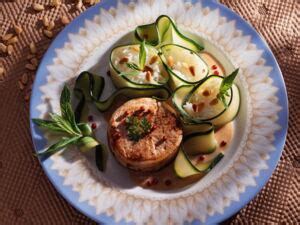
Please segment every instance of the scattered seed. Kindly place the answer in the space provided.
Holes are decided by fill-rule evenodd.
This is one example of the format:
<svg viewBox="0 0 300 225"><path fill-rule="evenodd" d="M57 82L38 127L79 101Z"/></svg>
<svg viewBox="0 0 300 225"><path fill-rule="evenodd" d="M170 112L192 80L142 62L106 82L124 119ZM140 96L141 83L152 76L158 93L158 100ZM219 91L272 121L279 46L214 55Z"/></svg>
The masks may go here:
<svg viewBox="0 0 300 225"><path fill-rule="evenodd" d="M34 71L36 68L37 67L32 64L26 64L25 67L30 70Z"/></svg>
<svg viewBox="0 0 300 225"><path fill-rule="evenodd" d="M61 19L62 24L67 25L69 22L70 24L70 21L67 16L62 16Z"/></svg>
<svg viewBox="0 0 300 225"><path fill-rule="evenodd" d="M49 30L49 31L53 29L55 26L55 25L54 21L50 21L48 27L47 25L47 30Z"/></svg>
<svg viewBox="0 0 300 225"><path fill-rule="evenodd" d="M149 70L148 72L147 70L146 75L145 77L147 81L150 81L152 76L152 74Z"/></svg>
<svg viewBox="0 0 300 225"><path fill-rule="evenodd" d="M21 81L25 86L28 82L28 74L26 73L24 73L21 78Z"/></svg>
<svg viewBox="0 0 300 225"><path fill-rule="evenodd" d="M128 62L128 58L127 57L123 57L119 62L119 64L123 64Z"/></svg>
<svg viewBox="0 0 300 225"><path fill-rule="evenodd" d="M34 10L39 12L44 10L44 6L40 4L36 3L35 4L34 2L33 7Z"/></svg>
<svg viewBox="0 0 300 225"><path fill-rule="evenodd" d="M209 104L211 105L215 105L218 104L218 99L217 98L213 98L215 99L211 100Z"/></svg>
<svg viewBox="0 0 300 225"><path fill-rule="evenodd" d="M43 32L46 37L51 38L53 37L53 32L49 30L44 30Z"/></svg>
<svg viewBox="0 0 300 225"><path fill-rule="evenodd" d="M48 17L44 16L46 17L43 17L42 22L43 20L43 25L46 27L50 26L49 25L49 21Z"/></svg>
<svg viewBox="0 0 300 225"><path fill-rule="evenodd" d="M18 42L18 40L17 36L15 36L13 37L8 40L7 39L7 44L14 44Z"/></svg>
<svg viewBox="0 0 300 225"><path fill-rule="evenodd" d="M202 96L208 97L210 95L210 91L208 90L204 90L202 94L204 95Z"/></svg>
<svg viewBox="0 0 300 225"><path fill-rule="evenodd" d="M7 52L7 46L5 44L1 43L0 44L0 52L5 53Z"/></svg>
<svg viewBox="0 0 300 225"><path fill-rule="evenodd" d="M79 10L82 8L83 4L82 0L78 0L77 5L76 3L76 8Z"/></svg>
<svg viewBox="0 0 300 225"><path fill-rule="evenodd" d="M134 51L139 52L139 47L137 46L132 46L132 48Z"/></svg>
<svg viewBox="0 0 300 225"><path fill-rule="evenodd" d="M195 76L195 67L194 66L190 66L189 69L190 73L194 76Z"/></svg>
<svg viewBox="0 0 300 225"><path fill-rule="evenodd" d="M217 68L216 64L215 66L214 64L211 68L214 70L218 69Z"/></svg>
<svg viewBox="0 0 300 225"><path fill-rule="evenodd" d="M172 55L168 56L167 60L167 64L171 67L175 66L174 65L174 60L172 56L170 56Z"/></svg>
<svg viewBox="0 0 300 225"><path fill-rule="evenodd" d="M7 47L7 51L8 55L11 55L13 52L13 46L12 45L8 45Z"/></svg>
<svg viewBox="0 0 300 225"><path fill-rule="evenodd" d="M220 147L225 147L227 144L227 142L223 140L220 144Z"/></svg>
<svg viewBox="0 0 300 225"><path fill-rule="evenodd" d="M107 76L111 76L110 70L107 71Z"/></svg>
<svg viewBox="0 0 300 225"><path fill-rule="evenodd" d="M33 58L30 60L31 64L35 65L33 66L38 66L38 59L34 57L35 58Z"/></svg>
<svg viewBox="0 0 300 225"><path fill-rule="evenodd" d="M4 41L8 41L10 39L14 36L12 33L9 33L7 34L3 36L2 37L3 42Z"/></svg>
<svg viewBox="0 0 300 225"><path fill-rule="evenodd" d="M20 90L24 90L25 87L21 81L18 81L18 85Z"/></svg>
<svg viewBox="0 0 300 225"><path fill-rule="evenodd" d="M34 42L31 42L29 46L30 47L30 51L32 54L36 54L37 52L36 46Z"/></svg>
<svg viewBox="0 0 300 225"><path fill-rule="evenodd" d="M54 7L58 7L61 3L61 0L51 0L50 5L50 6Z"/></svg>
<svg viewBox="0 0 300 225"><path fill-rule="evenodd" d="M14 24L14 29L17 35L18 34L19 34L23 31L21 26Z"/></svg>
<svg viewBox="0 0 300 225"><path fill-rule="evenodd" d="M151 58L149 62L150 65L154 64L158 59L158 56L155 56L151 57Z"/></svg>

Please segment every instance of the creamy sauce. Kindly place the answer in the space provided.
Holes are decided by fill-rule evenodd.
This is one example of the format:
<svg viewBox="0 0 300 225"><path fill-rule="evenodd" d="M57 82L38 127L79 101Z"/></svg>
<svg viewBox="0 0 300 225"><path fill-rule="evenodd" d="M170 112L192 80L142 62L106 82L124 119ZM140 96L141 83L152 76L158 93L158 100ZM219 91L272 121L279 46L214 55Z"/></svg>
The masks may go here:
<svg viewBox="0 0 300 225"><path fill-rule="evenodd" d="M158 171L154 172L143 173L132 171L130 171L130 176L135 183L139 186L149 189L160 190L172 190L182 188L192 184L200 179L205 175L201 174L192 176L185 178L178 178L173 170L174 163L173 162L166 167ZM230 122L222 127L216 131L215 135L218 145L214 153L216 155L221 152L225 152L227 148L232 140L234 129L233 122ZM148 181L154 180L155 178L155 184L151 185ZM222 142L227 144L223 146Z"/></svg>
<svg viewBox="0 0 300 225"><path fill-rule="evenodd" d="M207 52L201 52L200 55L201 58L205 61L209 68L209 75L214 74L223 76L225 75L225 71L224 68L220 62L209 53ZM215 73L216 70L218 74Z"/></svg>

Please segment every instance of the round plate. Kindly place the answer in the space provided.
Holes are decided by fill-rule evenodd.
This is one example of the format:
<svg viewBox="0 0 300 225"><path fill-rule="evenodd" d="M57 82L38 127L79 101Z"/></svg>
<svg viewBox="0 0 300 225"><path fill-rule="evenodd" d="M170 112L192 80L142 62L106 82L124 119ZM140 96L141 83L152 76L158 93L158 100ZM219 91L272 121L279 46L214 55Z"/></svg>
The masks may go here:
<svg viewBox="0 0 300 225"><path fill-rule="evenodd" d="M48 177L64 198L80 211L96 221L111 224L164 224L181 223L204 224L217 223L233 215L252 199L261 189L271 175L279 159L284 145L287 129L288 113L286 89L278 64L266 43L250 25L226 7L213 1L153 0L130 3L125 1L104 0L99 4L86 10L63 30L52 43L44 57L37 72L31 99L30 118L42 118L50 111L59 112L59 95L64 83L67 82L72 85L76 76L83 70L87 70L104 75L108 69L108 54L113 45L122 42L122 38L139 25L152 22L161 14L166 14L173 18L181 30L201 38L209 51L214 52L217 59L224 59L227 68L240 67L240 74L237 81L241 91L242 105L235 127L236 131L235 138L223 160L203 179L190 187L174 191L152 191L136 187L128 182L126 170L118 165L111 156L108 162L108 168L104 174L97 171L92 154L83 154L73 149L52 156L41 163ZM31 129L34 146L37 151L43 149L47 143L46 135L31 122ZM106 142L106 125L101 114L92 110L100 123L96 135L101 141ZM112 92L113 88L107 76L107 84L105 93L106 97Z"/></svg>

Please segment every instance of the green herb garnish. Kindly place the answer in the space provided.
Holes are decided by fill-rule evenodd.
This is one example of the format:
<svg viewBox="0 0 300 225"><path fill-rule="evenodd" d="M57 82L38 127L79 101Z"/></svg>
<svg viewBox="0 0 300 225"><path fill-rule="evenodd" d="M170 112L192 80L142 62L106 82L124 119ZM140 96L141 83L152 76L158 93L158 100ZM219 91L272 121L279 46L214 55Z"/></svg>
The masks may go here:
<svg viewBox="0 0 300 225"><path fill-rule="evenodd" d="M219 89L219 93L218 93L217 97L223 104L225 108L228 108L228 104L227 104L225 96L230 96L228 92L232 85L234 80L237 75L239 71L239 69L234 70L231 74L227 76L223 79Z"/></svg>
<svg viewBox="0 0 300 225"><path fill-rule="evenodd" d="M126 123L126 127L128 134L127 134L129 139L135 141L137 141L145 136L149 133L151 129L151 125L149 121L144 117L141 119L136 116L129 116L131 117L127 117L125 121Z"/></svg>
<svg viewBox="0 0 300 225"><path fill-rule="evenodd" d="M133 70L137 71L141 71L139 67L139 66L134 63L126 63L127 67Z"/></svg>
<svg viewBox="0 0 300 225"><path fill-rule="evenodd" d="M49 114L52 120L34 119L31 120L38 126L42 128L48 129L50 131L62 134L61 135L61 139L56 143L47 148L42 151L38 152L36 155L49 156L71 145L75 145L79 146L82 151L86 151L96 147L99 143L92 135L92 130L89 124L85 123L76 123L74 113L71 104L71 97L69 89L65 85L61 94L60 101L61 115L57 114Z"/></svg>
<svg viewBox="0 0 300 225"><path fill-rule="evenodd" d="M139 66L140 70L143 70L145 66L146 60L147 51L146 47L145 40L143 40L140 45L139 52Z"/></svg>

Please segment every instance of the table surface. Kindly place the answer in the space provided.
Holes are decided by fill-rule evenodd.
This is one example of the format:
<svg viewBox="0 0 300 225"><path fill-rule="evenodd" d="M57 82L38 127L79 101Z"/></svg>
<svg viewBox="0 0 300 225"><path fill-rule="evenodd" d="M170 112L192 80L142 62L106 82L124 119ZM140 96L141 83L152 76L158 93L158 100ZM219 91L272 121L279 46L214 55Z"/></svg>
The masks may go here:
<svg viewBox="0 0 300 225"><path fill-rule="evenodd" d="M27 70L25 65L29 63L30 50L28 46L30 42L35 42L37 47L37 58L40 59L53 39L46 37L43 33L43 26L41 19L46 16L51 20L55 21L54 36L65 26L60 22L61 16L67 16L70 20L78 15L90 5L85 3L80 10L76 9L75 0L62 0L62 4L58 8L47 6L40 12L35 12L32 8L32 2L42 2L46 5L51 1L17 0L0 0L0 36L13 32L13 23L21 25L23 32L18 35L18 42L13 45L13 54L0 53L0 66L4 67L5 73L0 75L0 212L0 224L96 224L92 220L83 215L71 206L58 194L45 175L37 159L34 155L29 126L29 99L31 92L31 87L36 71ZM221 2L239 14L253 25L265 39L274 53L282 71L287 87L290 113L287 139L281 159L274 173L269 181L258 195L236 215L224 222L224 224L260 223L276 223L299 224L300 218L300 119L300 42L299 33L300 23L299 19L300 5L297 0L278 1L274 0L222 0Z"/></svg>

